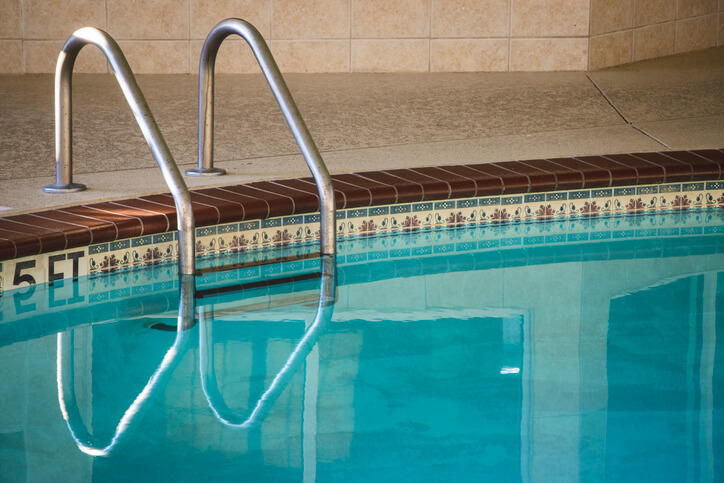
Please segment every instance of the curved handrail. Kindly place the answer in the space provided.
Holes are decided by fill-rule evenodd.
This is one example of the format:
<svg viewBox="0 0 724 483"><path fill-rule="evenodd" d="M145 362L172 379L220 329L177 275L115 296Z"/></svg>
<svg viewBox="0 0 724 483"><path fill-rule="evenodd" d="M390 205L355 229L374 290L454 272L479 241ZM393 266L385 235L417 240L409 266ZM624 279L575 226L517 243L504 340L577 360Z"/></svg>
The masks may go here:
<svg viewBox="0 0 724 483"><path fill-rule="evenodd" d="M137 418L136 416L153 393L159 386L166 382L179 363L191 338L188 329L193 328L195 319L194 281L192 276L182 276L180 282L180 293L179 312L176 337L174 343L168 350L146 385L125 412L119 421L109 443L102 447L94 446L92 436L83 422L76 400L73 376L72 340L74 331L57 333L57 376L58 398L61 412L71 435L80 451L92 456L108 456L119 443ZM71 338L68 344L66 338Z"/></svg>
<svg viewBox="0 0 724 483"><path fill-rule="evenodd" d="M199 67L199 129L198 168L186 171L187 175L193 176L226 174L224 170L213 167L214 82L214 70L216 58L219 48L224 39L233 34L241 36L251 48L316 182L320 201L321 228L320 251L322 255L332 255L336 253L336 213L334 193L330 175L293 99L280 71L263 37L253 25L241 19L231 18L222 21L213 28L207 37L202 50Z"/></svg>
<svg viewBox="0 0 724 483"><path fill-rule="evenodd" d="M82 191L86 189L85 185L72 182L72 76L74 64L78 54L85 45L90 44L97 46L105 55L139 126L161 170L175 201L179 236L179 262L180 274L193 275L195 266L194 251L195 221L188 189L164 139L126 59L117 43L104 31L91 27L85 27L74 32L65 43L58 57L55 75L55 138L56 160L56 183L44 187L43 191L50 193L62 193Z"/></svg>
<svg viewBox="0 0 724 483"><path fill-rule="evenodd" d="M233 414L221 395L217 385L214 370L214 360L210 324L206 321L203 309L199 308L200 339L199 343L200 357L200 372L202 387L208 404L218 421L231 428L246 429L254 427L261 423L298 369L315 346L327 324L331 320L336 296L336 260L334 256L322 258L322 272L320 282L320 296L316 314L314 320L285 363L283 367L277 374L267 389L259 399L251 414L245 419Z"/></svg>

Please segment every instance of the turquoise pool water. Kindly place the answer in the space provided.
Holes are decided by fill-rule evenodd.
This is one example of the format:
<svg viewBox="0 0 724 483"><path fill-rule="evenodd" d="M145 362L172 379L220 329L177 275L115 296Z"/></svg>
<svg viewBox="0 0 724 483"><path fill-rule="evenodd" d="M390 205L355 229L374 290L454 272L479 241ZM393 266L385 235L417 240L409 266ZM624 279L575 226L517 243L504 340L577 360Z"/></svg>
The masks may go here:
<svg viewBox="0 0 724 483"><path fill-rule="evenodd" d="M177 332L179 290L173 265L5 293L2 298L0 328L0 481L605 481L717 481L724 478L724 286L724 221L719 211L694 214L593 220L581 225L514 225L398 235L390 238L349 240L340 245L335 304L320 304L320 260L300 260L208 274L200 283L193 327ZM269 255L245 253L225 260L240 263ZM277 255L300 255L314 246L280 250ZM267 283L291 274L293 283Z"/></svg>

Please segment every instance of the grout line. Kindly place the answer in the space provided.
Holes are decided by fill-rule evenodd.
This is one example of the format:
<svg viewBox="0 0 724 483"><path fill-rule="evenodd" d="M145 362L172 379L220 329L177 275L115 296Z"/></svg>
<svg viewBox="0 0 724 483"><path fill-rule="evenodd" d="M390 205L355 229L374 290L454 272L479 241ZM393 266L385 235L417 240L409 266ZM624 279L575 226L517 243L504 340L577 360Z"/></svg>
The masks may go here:
<svg viewBox="0 0 724 483"><path fill-rule="evenodd" d="M188 57L188 61L187 74L193 74L194 72L192 52L191 28L192 18L192 0L188 0L188 39L187 37L188 43L187 47Z"/></svg>
<svg viewBox="0 0 724 483"><path fill-rule="evenodd" d="M433 20L434 4L435 0L430 0L429 5L429 20L428 43L428 72L432 72L432 65L431 61L432 59L432 51L431 53L432 48L433 30Z"/></svg>
<svg viewBox="0 0 724 483"><path fill-rule="evenodd" d="M511 72L512 60L512 42L513 36L512 32L513 16L513 4L514 0L508 0L509 16L509 25L507 37L508 41L508 61L507 72Z"/></svg>
<svg viewBox="0 0 724 483"><path fill-rule="evenodd" d="M26 51L25 28L25 1L21 0L20 22L21 32L21 72L26 75L27 72Z"/></svg>
<svg viewBox="0 0 724 483"><path fill-rule="evenodd" d="M616 107L612 101L595 82L590 75L587 73L585 74L588 79L599 92L603 97L616 112L627 124L633 128L651 139L661 145L668 149L672 148L666 144L652 135L634 125L631 121L628 120L620 110Z"/></svg>

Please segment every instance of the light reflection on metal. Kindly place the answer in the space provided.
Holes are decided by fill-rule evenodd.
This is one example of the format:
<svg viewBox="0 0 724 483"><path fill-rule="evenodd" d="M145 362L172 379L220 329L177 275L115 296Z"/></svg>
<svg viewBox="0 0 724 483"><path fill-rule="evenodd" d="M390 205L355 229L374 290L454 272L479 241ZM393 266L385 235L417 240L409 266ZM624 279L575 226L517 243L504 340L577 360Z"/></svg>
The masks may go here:
<svg viewBox="0 0 724 483"><path fill-rule="evenodd" d="M322 255L332 255L336 253L336 210L332 181L327 168L316 145L305 124L280 71L263 37L253 25L241 19L229 18L216 25L207 36L202 49L199 66L199 115L198 168L187 170L186 175L193 176L224 175L225 170L213 167L214 90L214 70L217 53L223 41L232 34L240 35L250 46L276 100L311 172L317 186L320 203L320 251Z"/></svg>
<svg viewBox="0 0 724 483"><path fill-rule="evenodd" d="M176 338L171 348L167 351L159 365L143 389L124 413L116 427L109 443L104 446L95 445L92 437L81 417L75 394L73 354L74 330L57 334L57 377L58 397L61 413L76 444L83 453L93 456L108 456L114 450L135 421L137 416L151 396L160 386L165 385L186 351L191 335L188 329L193 328L195 321L194 280L193 276L180 276L180 296Z"/></svg>
<svg viewBox="0 0 724 483"><path fill-rule="evenodd" d="M219 392L214 369L214 358L211 331L211 322L206 319L205 307L199 307L200 343L200 370L202 387L209 406L218 420L228 427L246 429L258 426L271 409L292 378L316 344L332 316L336 295L336 257L322 257L322 273L320 281L320 295L316 314L313 322L288 358L283 367L277 374L267 389L260 398L249 416L245 418L234 415Z"/></svg>
<svg viewBox="0 0 724 483"><path fill-rule="evenodd" d="M195 222L191 201L187 186L159 129L143 94L121 49L111 36L101 30L91 27L85 27L75 31L64 44L57 61L55 76L55 128L56 182L43 188L47 193L64 193L82 191L86 189L85 185L72 182L72 74L75 61L81 49L88 44L96 45L105 55L132 112L173 196L176 207L179 236L179 268L181 274L193 274L195 266L194 250Z"/></svg>

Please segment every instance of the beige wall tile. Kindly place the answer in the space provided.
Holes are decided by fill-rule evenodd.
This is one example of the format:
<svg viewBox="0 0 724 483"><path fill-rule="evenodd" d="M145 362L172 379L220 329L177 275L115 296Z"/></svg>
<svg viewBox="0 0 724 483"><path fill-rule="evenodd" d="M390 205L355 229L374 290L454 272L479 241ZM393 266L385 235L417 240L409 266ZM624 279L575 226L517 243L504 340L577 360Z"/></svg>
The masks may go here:
<svg viewBox="0 0 724 483"><path fill-rule="evenodd" d="M424 72L429 70L429 40L352 40L352 71L359 72Z"/></svg>
<svg viewBox="0 0 724 483"><path fill-rule="evenodd" d="M22 46L22 40L0 40L0 74L19 74L24 72Z"/></svg>
<svg viewBox="0 0 724 483"><path fill-rule="evenodd" d="M197 64L190 71L189 58L189 41L120 41L119 44L125 54L134 74L181 74L193 72L197 73Z"/></svg>
<svg viewBox="0 0 724 483"><path fill-rule="evenodd" d="M22 35L21 12L21 0L0 0L0 38L7 39L20 39Z"/></svg>
<svg viewBox="0 0 724 483"><path fill-rule="evenodd" d="M677 18L680 19L703 15L716 12L717 8L718 0L678 0L678 5Z"/></svg>
<svg viewBox="0 0 724 483"><path fill-rule="evenodd" d="M618 32L591 37L589 44L589 70L593 70L620 65L632 62L633 56L633 30L627 30Z"/></svg>
<svg viewBox="0 0 724 483"><path fill-rule="evenodd" d="M586 70L588 62L588 38L562 38L560 39L511 39L510 71L557 71Z"/></svg>
<svg viewBox="0 0 724 483"><path fill-rule="evenodd" d="M329 40L325 41L272 41L272 52L282 72L305 73L350 72L350 42L345 40Z"/></svg>
<svg viewBox="0 0 724 483"><path fill-rule="evenodd" d="M353 5L353 13L352 38L413 38L428 37L430 32L430 0L354 0Z"/></svg>
<svg viewBox="0 0 724 483"><path fill-rule="evenodd" d="M634 0L592 0L591 4L590 23L590 35L596 35L622 30L633 27L634 4Z"/></svg>
<svg viewBox="0 0 724 483"><path fill-rule="evenodd" d="M25 73L54 73L59 55L65 40L57 40L55 41L24 41L24 51ZM101 50L94 46L88 45L83 48L78 55L74 67L74 72L79 73L103 73L107 72L107 62L105 57Z"/></svg>
<svg viewBox="0 0 724 483"><path fill-rule="evenodd" d="M719 0L719 12L724 12L724 0Z"/></svg>
<svg viewBox="0 0 724 483"><path fill-rule="evenodd" d="M724 45L724 13L720 13L719 15L718 22L718 40L717 45L719 46Z"/></svg>
<svg viewBox="0 0 724 483"><path fill-rule="evenodd" d="M510 35L510 0L433 0L432 17L432 37L500 37Z"/></svg>
<svg viewBox="0 0 724 483"><path fill-rule="evenodd" d="M212 28L222 20L229 18L240 18L249 22L256 27L268 42L271 38L271 0L191 0L191 25L190 30L192 39L205 39Z"/></svg>
<svg viewBox="0 0 724 483"><path fill-rule="evenodd" d="M189 0L107 0L108 31L116 40L143 39L161 40L174 39L188 39L189 27Z"/></svg>
<svg viewBox="0 0 724 483"><path fill-rule="evenodd" d="M272 7L272 39L289 40L314 39L340 39L349 38L350 32L350 0L274 0Z"/></svg>
<svg viewBox="0 0 724 483"><path fill-rule="evenodd" d="M471 72L494 71L506 71L508 67L508 61L509 39L433 39L431 42L430 67L431 72Z"/></svg>
<svg viewBox="0 0 724 483"><path fill-rule="evenodd" d="M261 71L251 49L245 41L239 37L230 37L222 43L217 56L215 68L215 72L221 74L239 74L260 73ZM193 74L198 73L200 56L204 41L202 40L192 40L190 44L190 62L189 66Z"/></svg>
<svg viewBox="0 0 724 483"><path fill-rule="evenodd" d="M23 16L24 32L24 39L66 39L76 30L82 27L89 26L106 29L106 15L104 2L96 0L24 0L24 12Z"/></svg>
<svg viewBox="0 0 724 483"><path fill-rule="evenodd" d="M589 27L589 0L514 0L512 10L512 35L521 37L560 36L583 36L588 35Z"/></svg>
<svg viewBox="0 0 724 483"><path fill-rule="evenodd" d="M717 42L717 34L718 14L682 20L676 22L676 41L675 48L677 53L690 51L704 49L716 46Z"/></svg>
<svg viewBox="0 0 724 483"><path fill-rule="evenodd" d="M639 27L674 20L676 16L677 0L636 0L635 5L634 26Z"/></svg>
<svg viewBox="0 0 724 483"><path fill-rule="evenodd" d="M676 22L670 22L641 28L634 30L634 43L633 60L636 61L665 56L674 54L676 27Z"/></svg>

